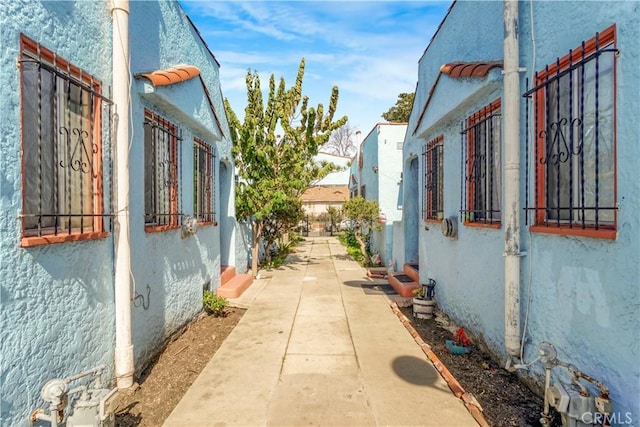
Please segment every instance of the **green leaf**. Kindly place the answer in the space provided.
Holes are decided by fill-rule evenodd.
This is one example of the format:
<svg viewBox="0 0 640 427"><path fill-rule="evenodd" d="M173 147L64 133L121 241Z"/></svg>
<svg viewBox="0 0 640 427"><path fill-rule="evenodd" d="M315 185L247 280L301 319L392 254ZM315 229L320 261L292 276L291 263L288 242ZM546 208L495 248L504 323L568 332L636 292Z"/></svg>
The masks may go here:
<svg viewBox="0 0 640 427"><path fill-rule="evenodd" d="M332 131L343 125L347 120L346 116L335 122L333 116L337 108L338 96L337 86L332 89L328 111L325 115L323 104L318 104L316 108L309 107L309 98L302 91L305 64L304 57L300 63L294 85L287 90L284 78L280 78L277 90L273 74L269 80L269 89L266 103L262 94L259 73L248 69L246 78L247 98L244 118L242 124L226 99L224 104L229 120L232 148L232 153L240 182L236 185L236 215L240 218L248 218L257 236L253 236L252 244L257 245L262 237L269 242L298 224L302 210L301 195L311 183L318 180L334 169L328 164L317 165L314 160L320 146L326 143ZM275 129L282 129L283 135L277 137Z"/></svg>

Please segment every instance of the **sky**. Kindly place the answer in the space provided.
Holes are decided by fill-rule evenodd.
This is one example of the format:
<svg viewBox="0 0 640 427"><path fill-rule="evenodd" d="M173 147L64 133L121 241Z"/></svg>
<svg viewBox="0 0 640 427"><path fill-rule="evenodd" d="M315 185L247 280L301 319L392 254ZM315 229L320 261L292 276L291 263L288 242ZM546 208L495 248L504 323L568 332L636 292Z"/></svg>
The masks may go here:
<svg viewBox="0 0 640 427"><path fill-rule="evenodd" d="M246 98L245 78L248 69L259 72L262 87L267 89L270 75L275 74L277 86L280 76L284 77L287 87L293 86L300 61L304 56L306 65L302 92L308 96L310 107L322 102L327 110L333 85L339 87L338 108L335 117L348 116L351 129L362 131L363 139L378 122L385 122L381 115L394 105L400 92L415 92L418 75L418 62L451 3L447 1L255 1L244 2L222 1L180 0L180 4L192 20L220 64L220 77L223 96L228 99L235 113L242 119Z"/></svg>

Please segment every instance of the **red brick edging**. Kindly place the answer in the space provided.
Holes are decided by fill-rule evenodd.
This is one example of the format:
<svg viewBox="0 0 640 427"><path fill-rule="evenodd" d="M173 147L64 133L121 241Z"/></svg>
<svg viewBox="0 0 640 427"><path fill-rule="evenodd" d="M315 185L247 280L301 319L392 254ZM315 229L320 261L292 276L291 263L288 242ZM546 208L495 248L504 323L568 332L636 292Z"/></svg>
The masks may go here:
<svg viewBox="0 0 640 427"><path fill-rule="evenodd" d="M486 419L479 404L475 398L471 393L467 393L455 378L432 350L430 346L426 343L412 325L410 320L402 313L395 302L391 302L390 307L417 343L436 369L447 383L449 387L456 397L462 400L465 406L477 422L482 427L491 427Z"/></svg>

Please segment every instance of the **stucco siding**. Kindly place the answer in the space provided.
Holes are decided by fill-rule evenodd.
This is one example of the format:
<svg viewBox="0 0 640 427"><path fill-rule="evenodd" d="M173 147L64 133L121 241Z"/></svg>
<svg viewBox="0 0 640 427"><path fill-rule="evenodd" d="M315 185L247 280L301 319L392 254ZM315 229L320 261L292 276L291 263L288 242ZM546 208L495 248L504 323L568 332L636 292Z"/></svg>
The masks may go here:
<svg viewBox="0 0 640 427"><path fill-rule="evenodd" d="M393 242L393 221L401 219L402 215L401 199L400 195L402 168L402 145L407 125L398 123L377 123L362 142L361 152L363 156L363 167L355 170L361 185L365 185L365 198L376 201L379 205L381 217L386 218L386 222L381 223L381 229L372 232L370 248L372 252L380 254L382 263L386 265L392 262ZM359 162L356 157L354 163ZM352 175L354 170L352 165Z"/></svg>
<svg viewBox="0 0 640 427"><path fill-rule="evenodd" d="M640 333L636 327L640 322L639 306L640 302L640 216L640 147L637 143L640 136L636 123L640 113L638 98L640 91L640 4L632 2L534 2L534 19L532 27L529 5L521 4L519 27L521 79L521 94L527 90L525 80L609 26L615 24L618 53L616 60L616 119L617 237L613 240L530 232L525 222L526 168L533 166L525 151L526 127L525 98L521 99L520 131L521 197L521 277L520 295L521 325L526 339L524 363L537 357L536 345L546 340L556 347L559 359L608 385L616 411L624 416L628 412L634 421L640 420ZM460 219L461 194L460 123L475 111L502 96L502 77L499 70L492 70L486 78L453 79L443 75L434 87L441 64L455 61L486 61L502 59L502 2L457 2L420 62L418 88L404 147L404 208L411 203L408 199L417 195L417 205L422 206L424 167L420 162L417 193L413 187L416 173L412 161L427 141L444 134L444 217L457 216L458 239L450 239L441 234L438 223L416 220L406 211L404 217L405 254L413 250L412 235L418 229L421 282L431 277L437 281L436 297L441 308L466 328L483 339L497 358L507 359L504 344L504 229L467 227ZM523 374L542 384L544 371L541 363L535 363ZM552 381L568 382L566 370L555 368ZM534 184L534 172L530 169L528 186L530 194ZM421 119L422 108L431 95L429 107Z"/></svg>
<svg viewBox="0 0 640 427"><path fill-rule="evenodd" d="M640 6L637 2L583 3L562 2L558 9L542 2L535 7L536 69L540 69L615 22L617 31L617 46L620 51L616 64L616 102L618 235L615 241L585 238L556 236L532 233L528 248L531 258L523 261L523 296L527 295L531 285L532 299L528 333L534 344L544 340L554 343L560 357L608 385L617 411L632 411L634 422L640 421L640 363L640 334L636 327L640 322L638 307L640 303L640 248L639 244L640 220L638 213L640 206L640 146L630 141L638 141L640 134L635 123L640 114L638 99L640 92L640 48L637 43L640 38ZM524 65L531 68L533 64L532 49L524 49ZM523 38L530 23L525 10ZM566 16L572 16L572 26L561 25ZM526 353L531 358L535 356L535 349L530 345ZM542 374L539 365L535 372Z"/></svg>
<svg viewBox="0 0 640 427"><path fill-rule="evenodd" d="M160 25L131 26L132 74L167 68L181 64L195 65L200 71L213 103L213 112L199 77L169 86L154 87L144 78L136 79L133 85L132 103L133 142L130 152L132 269L136 283L136 293L142 296L133 310L135 360L143 364L155 353L156 347L202 309L202 288L215 289L220 285L221 225L229 228L232 224L217 217L218 225L200 225L195 235L183 238L180 229L157 232L145 232L144 225L144 146L142 127L145 108L176 124L183 134L180 154L181 184L179 190L180 212L193 216L193 141L196 136L213 147L217 162L231 158L228 126L222 105L218 66L189 24L177 2L131 2L131 21L148 20ZM215 211L221 212L220 200L232 203L232 197L220 197L221 191L230 192L231 182L220 182L220 168L218 163L215 178ZM233 180L233 174L225 174L228 180ZM233 229L226 228L225 233L232 233ZM231 252L230 261L236 260ZM227 207L225 211L234 212Z"/></svg>
<svg viewBox="0 0 640 427"><path fill-rule="evenodd" d="M110 54L111 30L107 3L6 1L0 9L0 65L3 77L0 81L0 120L3 126L3 136L0 140L0 284L0 340L1 344L0 373L0 426L27 426L29 413L42 404L39 397L40 390L47 380L57 377L66 377L101 364L108 366L105 378L112 377L113 368L114 324L113 318L112 239L107 239L20 248L21 224L18 215L22 210L21 105L20 70L16 65L19 58L21 32L101 80L103 93L107 94L111 81ZM110 179L105 169L105 180Z"/></svg>
<svg viewBox="0 0 640 427"><path fill-rule="evenodd" d="M219 82L218 65L189 23L177 2L145 2L130 3L130 46L132 75L186 63L198 66L202 77L156 89L146 79L132 80L131 123L119 123L130 127L130 210L133 301L132 312L136 371L152 356L166 339L201 310L203 286L214 290L219 283L222 246L225 252L224 262L236 263L236 253L243 250L235 230L233 182L234 178L228 127ZM20 248L21 224L18 216L22 207L21 108L20 73L16 65L19 54L21 32L100 80L105 97L113 83L111 72L111 18L108 2L85 2L13 1L4 3L0 11L1 46L0 61L3 78L0 84L0 113L5 133L0 142L0 206L4 215L0 215L1 340L2 344L0 426L28 426L28 414L44 404L38 395L47 379L67 377L102 364L106 365L105 386L112 386L115 337L114 316L114 247L111 219L105 218L107 238ZM164 116L182 129L180 211L193 216L193 140L195 136L211 144L216 155L215 188L216 225L200 226L195 235L183 238L179 229L153 233L144 232L144 108ZM104 204L109 215L112 195L112 149L104 140ZM239 271L246 267L246 258L240 257ZM208 99L202 84L210 91ZM221 173L220 162L227 166Z"/></svg>

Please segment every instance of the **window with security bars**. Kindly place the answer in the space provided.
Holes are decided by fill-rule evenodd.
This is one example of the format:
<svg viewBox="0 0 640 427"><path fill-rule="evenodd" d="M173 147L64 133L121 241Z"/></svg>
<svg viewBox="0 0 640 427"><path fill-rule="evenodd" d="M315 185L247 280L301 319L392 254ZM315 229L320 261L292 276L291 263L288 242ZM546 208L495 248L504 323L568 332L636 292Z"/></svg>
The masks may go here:
<svg viewBox="0 0 640 427"><path fill-rule="evenodd" d="M110 141L109 124L111 101L101 95L101 82L89 74L28 37L21 35L20 70L21 74L22 144L23 198L22 213L22 246L26 246L102 237L106 236L103 219L104 212L103 164L102 159L103 141Z"/></svg>
<svg viewBox="0 0 640 427"><path fill-rule="evenodd" d="M144 177L145 199L145 230L150 231L160 231L164 229L175 228L179 226L180 205L179 201L180 191L180 147L182 139L180 132L177 126L160 116L145 109L144 132L144 154L145 158Z"/></svg>
<svg viewBox="0 0 640 427"><path fill-rule="evenodd" d="M534 219L532 229L538 231L608 238L615 238L616 220L616 183L615 82L615 24L565 55L536 74L536 86L524 94L534 101L534 139L531 150L535 167L535 181L532 198L527 187L527 208L533 212ZM526 150L529 156L529 132L527 132Z"/></svg>
<svg viewBox="0 0 640 427"><path fill-rule="evenodd" d="M215 188L214 184L215 176L215 155L212 146L195 137L193 149L194 157L194 202L193 211L198 221L202 223L214 223L216 219L215 212Z"/></svg>
<svg viewBox="0 0 640 427"><path fill-rule="evenodd" d="M444 191L443 182L444 173L443 162L443 136L441 135L427 142L423 149L422 155L423 177L423 218L426 220L438 220L443 218L443 195Z"/></svg>
<svg viewBox="0 0 640 427"><path fill-rule="evenodd" d="M499 225L501 220L501 126L500 99L468 117L462 124L462 151L464 192L461 198L461 212L464 222L468 224Z"/></svg>

